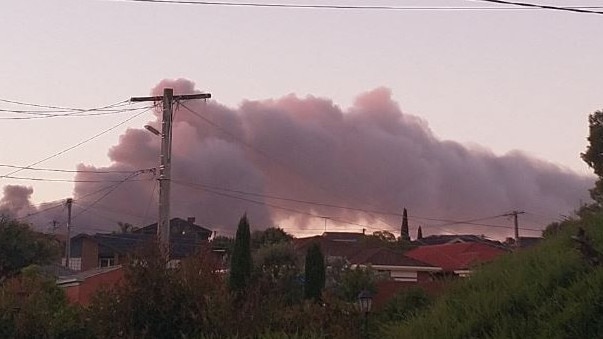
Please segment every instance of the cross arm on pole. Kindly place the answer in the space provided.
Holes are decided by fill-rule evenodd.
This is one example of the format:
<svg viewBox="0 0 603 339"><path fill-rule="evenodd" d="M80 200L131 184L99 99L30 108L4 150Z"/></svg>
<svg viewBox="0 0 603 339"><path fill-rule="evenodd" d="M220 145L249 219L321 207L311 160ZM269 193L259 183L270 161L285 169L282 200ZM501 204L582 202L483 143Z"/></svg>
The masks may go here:
<svg viewBox="0 0 603 339"><path fill-rule="evenodd" d="M185 100L202 99L206 99L211 98L211 94L209 93L198 93L198 94L176 95L172 96L174 101ZM134 97L130 98L130 101L133 102L161 101L163 100L163 96L152 96L148 97Z"/></svg>

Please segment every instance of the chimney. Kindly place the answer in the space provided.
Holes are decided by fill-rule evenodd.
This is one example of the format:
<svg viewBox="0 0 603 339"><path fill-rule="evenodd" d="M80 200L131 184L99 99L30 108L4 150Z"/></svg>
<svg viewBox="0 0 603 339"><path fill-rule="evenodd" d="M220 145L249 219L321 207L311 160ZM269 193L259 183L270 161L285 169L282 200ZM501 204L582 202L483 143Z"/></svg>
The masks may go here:
<svg viewBox="0 0 603 339"><path fill-rule="evenodd" d="M194 224L196 219L195 217L189 217L188 216L187 221L189 224Z"/></svg>

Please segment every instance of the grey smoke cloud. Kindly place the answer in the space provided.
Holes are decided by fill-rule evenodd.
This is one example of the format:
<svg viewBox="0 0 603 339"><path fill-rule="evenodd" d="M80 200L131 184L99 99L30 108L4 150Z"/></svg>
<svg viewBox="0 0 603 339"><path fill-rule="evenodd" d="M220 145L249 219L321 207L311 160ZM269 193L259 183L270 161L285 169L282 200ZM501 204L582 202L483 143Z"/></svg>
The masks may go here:
<svg viewBox="0 0 603 339"><path fill-rule="evenodd" d="M298 228L314 230L324 227L324 220L315 216L331 217L328 228L341 230L346 227L356 231L368 224L370 232L378 229L399 230L400 217L372 214L356 210L337 209L320 205L272 199L266 196L286 197L304 201L399 213L407 206L411 219L411 229L423 224L424 234L446 231L482 233L493 236L507 236L512 230L464 225L450 225L443 229L433 226L436 222L415 218L420 216L456 219L469 219L497 215L515 209L521 209L539 217L525 218L523 225L540 228L560 214L566 214L588 199L588 190L594 181L551 163L530 157L518 151L498 156L484 148L471 147L437 138L422 118L403 113L387 88L379 88L359 95L352 108L343 110L328 99L309 96L304 98L291 95L275 100L245 101L237 108L226 107L215 101L189 101L176 107L174 127L173 158L172 215L182 217L195 216L200 224L232 234L241 215L246 212L257 228L280 224L291 231ZM92 194L108 184L78 183L75 188L77 226L83 231L114 230L116 221L124 221L139 225L152 223L156 218L156 184L150 174L142 174L113 190L82 213L85 208L106 193ZM158 166L159 139L141 128L130 128L107 153L113 164L105 170L133 170ZM160 96L164 87L172 87L177 95L197 92L194 84L187 80L162 80L151 93ZM6 188L1 208L30 209L27 192L21 192L16 199ZM99 178L91 173L78 173L77 180ZM491 223L510 225L507 219L498 219ZM115 180L123 179L124 173L110 176ZM152 124L159 129L158 112ZM79 165L77 169L92 169L96 167ZM251 192L255 195L244 195L233 191ZM189 112L188 107L204 119Z"/></svg>

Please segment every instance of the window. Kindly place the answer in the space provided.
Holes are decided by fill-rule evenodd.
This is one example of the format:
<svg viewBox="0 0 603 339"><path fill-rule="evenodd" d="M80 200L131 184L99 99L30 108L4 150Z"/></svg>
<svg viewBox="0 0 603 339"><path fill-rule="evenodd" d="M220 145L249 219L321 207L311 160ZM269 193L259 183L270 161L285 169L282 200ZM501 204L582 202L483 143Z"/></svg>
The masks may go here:
<svg viewBox="0 0 603 339"><path fill-rule="evenodd" d="M81 258L70 258L69 262L69 266L68 268L75 271L81 271ZM61 261L62 266L65 266L65 258L62 258L62 263Z"/></svg>
<svg viewBox="0 0 603 339"><path fill-rule="evenodd" d="M106 267L115 266L115 258L113 257L109 257L105 258L100 258L99 261L99 267Z"/></svg>

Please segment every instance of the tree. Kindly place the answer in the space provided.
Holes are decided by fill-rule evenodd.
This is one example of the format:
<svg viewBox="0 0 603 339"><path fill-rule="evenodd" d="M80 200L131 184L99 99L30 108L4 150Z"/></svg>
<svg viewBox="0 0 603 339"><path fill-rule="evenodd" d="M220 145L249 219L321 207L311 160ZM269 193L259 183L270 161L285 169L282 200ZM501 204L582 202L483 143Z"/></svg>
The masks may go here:
<svg viewBox="0 0 603 339"><path fill-rule="evenodd" d="M300 280L301 276L299 260L292 243L281 242L275 244L265 245L254 252L253 261L256 267L254 278L254 283L266 292L266 297L273 299L279 298L287 304L299 302L303 297L303 284Z"/></svg>
<svg viewBox="0 0 603 339"><path fill-rule="evenodd" d="M138 230L138 227L132 225L132 224L125 222L118 222L119 232L120 233L132 233L137 230Z"/></svg>
<svg viewBox="0 0 603 339"><path fill-rule="evenodd" d="M4 217L0 217L0 282L5 279L14 275L23 268L33 264L43 265L51 263L59 257L61 249L58 242L54 241L47 235L35 232L26 224Z"/></svg>
<svg viewBox="0 0 603 339"><path fill-rule="evenodd" d="M362 237L362 244L365 246L370 248L381 247L393 249L399 249L400 245L397 240L394 234L390 232L386 231L374 231L373 234Z"/></svg>
<svg viewBox="0 0 603 339"><path fill-rule="evenodd" d="M229 281L229 284L231 291L242 292L248 285L252 269L252 262L250 244L250 229L246 213L240 220L238 226L236 234L234 247L231 262Z"/></svg>
<svg viewBox="0 0 603 339"><path fill-rule="evenodd" d="M320 300L321 292L325 285L326 278L324 257L318 243L313 243L309 248L306 256L305 265L305 284L304 295L306 299Z"/></svg>
<svg viewBox="0 0 603 339"><path fill-rule="evenodd" d="M225 251L228 256L232 253L234 246L234 239L230 237L224 236L216 236L210 241L212 249L219 250L223 250Z"/></svg>
<svg viewBox="0 0 603 339"><path fill-rule="evenodd" d="M287 243L292 241L293 236L289 234L282 229L278 227L270 227L266 229L254 231L251 236L252 249L258 249L265 245L270 245L280 243Z"/></svg>
<svg viewBox="0 0 603 339"><path fill-rule="evenodd" d="M595 184L595 187L590 190L591 197L601 206L603 203L603 180L602 182L603 174L603 110L598 110L589 116L589 136L587 139L589 143L586 152L581 153L581 157L594 171L599 178Z"/></svg>
<svg viewBox="0 0 603 339"><path fill-rule="evenodd" d="M410 241L409 231L408 218L407 214L407 210L405 207L403 210L403 216L401 228L401 240L406 241Z"/></svg>
<svg viewBox="0 0 603 339"><path fill-rule="evenodd" d="M231 301L217 260L209 250L203 251L198 255L183 259L176 267L166 268L165 259L159 247L152 242L140 248L124 267L125 283L118 284L97 294L86 311L89 320L89 327L93 329L97 338L211 338L230 337L236 322L232 320L234 312L231 306Z"/></svg>
<svg viewBox="0 0 603 339"><path fill-rule="evenodd" d="M85 326L83 315L77 307L69 305L64 291L56 285L55 278L43 274L37 265L32 265L22 270L22 274L7 280L0 287L0 337L5 338L87 338L94 337Z"/></svg>
<svg viewBox="0 0 603 339"><path fill-rule="evenodd" d="M354 268L346 268L341 277L340 288L342 299L352 302L356 300L359 293L364 290L367 290L373 293L377 292L375 284L378 278L376 272L370 267L363 267L357 266Z"/></svg>
<svg viewBox="0 0 603 339"><path fill-rule="evenodd" d="M421 240L423 237L422 230L421 226L419 226L417 232L417 240Z"/></svg>
<svg viewBox="0 0 603 339"><path fill-rule="evenodd" d="M375 231L374 233L373 231L373 236L379 240L383 242L392 242L392 243L396 241L396 238L394 234L390 232L386 231Z"/></svg>

